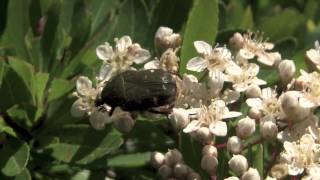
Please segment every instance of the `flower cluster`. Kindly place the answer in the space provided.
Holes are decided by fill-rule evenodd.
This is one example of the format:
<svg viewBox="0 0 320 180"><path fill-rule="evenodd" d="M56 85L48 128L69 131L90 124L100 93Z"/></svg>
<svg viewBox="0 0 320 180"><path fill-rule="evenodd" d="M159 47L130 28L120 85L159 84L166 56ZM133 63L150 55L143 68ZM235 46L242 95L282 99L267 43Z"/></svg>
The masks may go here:
<svg viewBox="0 0 320 180"><path fill-rule="evenodd" d="M97 129L101 129L108 123L114 122L115 127L122 132L130 132L135 122L130 113L118 107L111 107L107 104L97 105L102 89L112 78L125 71L130 70L138 71L149 69L160 69L170 72L176 83L177 94L168 111L168 119L176 131L186 133L203 145L202 153L201 166L212 178L216 178L216 169L219 163L217 148L226 148L232 155L228 163L234 175L226 179L258 180L262 178L257 169L250 167L244 152L250 146L264 142L269 142L273 145L279 143L283 144L283 150L278 158L274 158L273 166L266 179L279 179L288 175L295 176L303 174L305 179L315 179L319 177L320 171L320 133L318 124L319 120L315 112L320 105L320 75L318 71L320 66L320 52L319 43L315 42L315 49L308 50L305 57L310 71L300 70L300 75L296 76L296 67L293 60L282 59L281 54L273 50L274 45L263 38L262 33L235 33L229 40L230 50L227 45L221 46L217 44L213 46L204 41L194 41L194 47L198 54L187 62L186 69L195 73L178 74L180 59L177 55L181 44L181 36L168 27L160 27L156 33L154 41L158 56L149 61L151 53L136 43L132 43L130 37L126 36L115 40L116 44L113 48L108 42L96 48L97 57L102 60L102 64L94 84L88 77L80 76L77 81L74 95L78 98L71 108L72 115L78 117L88 115L92 126ZM159 176L163 179L200 179L199 174L195 173L189 166L182 161L182 154L175 149L164 154L157 152L152 155L151 160L152 166L158 169ZM267 67L269 71L276 72L278 86L268 87L267 81L263 80L259 72L261 67ZM225 137L229 140L223 144L215 144L216 137ZM257 141L253 143L247 143L251 137L256 137ZM248 110L244 110L238 107L248 106ZM234 127L236 131L228 132L230 128ZM235 121L232 126L226 121ZM134 64L142 64L138 67ZM199 78L193 74L199 74Z"/></svg>

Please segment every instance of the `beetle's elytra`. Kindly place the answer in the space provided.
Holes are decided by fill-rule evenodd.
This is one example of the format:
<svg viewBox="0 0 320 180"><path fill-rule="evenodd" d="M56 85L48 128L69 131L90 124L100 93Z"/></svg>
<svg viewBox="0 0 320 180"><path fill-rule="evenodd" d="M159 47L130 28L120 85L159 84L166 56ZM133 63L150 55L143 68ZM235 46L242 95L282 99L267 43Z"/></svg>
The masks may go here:
<svg viewBox="0 0 320 180"><path fill-rule="evenodd" d="M159 69L148 70L136 71L130 70L123 72L116 76L108 82L102 91L101 95L101 99L99 103L105 103L113 108L118 106L125 110L130 111L141 110L141 111L150 109L151 108L165 105L170 104L174 101L176 97L176 93L177 89L175 80L169 72Z"/></svg>

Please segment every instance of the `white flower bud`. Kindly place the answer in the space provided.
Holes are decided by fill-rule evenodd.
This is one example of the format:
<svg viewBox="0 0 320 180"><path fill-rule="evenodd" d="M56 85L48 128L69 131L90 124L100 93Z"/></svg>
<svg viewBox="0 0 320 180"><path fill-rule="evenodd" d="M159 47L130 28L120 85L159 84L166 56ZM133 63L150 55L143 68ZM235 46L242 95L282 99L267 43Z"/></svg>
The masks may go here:
<svg viewBox="0 0 320 180"><path fill-rule="evenodd" d="M172 169L167 165L165 164L161 166L158 170L158 174L161 178L162 179L166 180L171 177L172 173Z"/></svg>
<svg viewBox="0 0 320 180"><path fill-rule="evenodd" d="M233 136L229 138L227 142L227 150L234 154L237 154L241 152L242 148L242 143L240 138L236 136Z"/></svg>
<svg viewBox="0 0 320 180"><path fill-rule="evenodd" d="M173 108L173 111L169 116L170 121L172 125L175 129L180 130L186 127L190 121L188 111L182 108Z"/></svg>
<svg viewBox="0 0 320 180"><path fill-rule="evenodd" d="M116 108L113 113L111 118L113 119L115 128L118 130L123 133L127 133L131 131L134 126L135 122L136 121L132 118L130 113L125 111L121 110L121 108Z"/></svg>
<svg viewBox="0 0 320 180"><path fill-rule="evenodd" d="M244 39L242 35L240 33L236 32L237 33L233 33L235 34L230 38L229 43L233 48L237 49L241 49L243 47L244 43Z"/></svg>
<svg viewBox="0 0 320 180"><path fill-rule="evenodd" d="M183 158L181 153L176 149L172 149L174 150L168 150L168 151L165 155L165 164L167 164L169 166L173 166L178 163L181 162L182 162L182 158Z"/></svg>
<svg viewBox="0 0 320 180"><path fill-rule="evenodd" d="M258 171L256 170L258 169L253 168L249 168L249 170L244 173L241 178L241 180L261 180L261 178Z"/></svg>
<svg viewBox="0 0 320 180"><path fill-rule="evenodd" d="M157 168L158 168L162 165L164 164L165 157L162 153L158 152L154 152L151 154L151 158L150 162L152 166L152 167Z"/></svg>
<svg viewBox="0 0 320 180"><path fill-rule="evenodd" d="M179 69L179 63L180 59L179 58L176 54L176 53L177 52L170 48L171 49L166 50L161 56L160 61L160 67L163 69L167 70L172 73L177 73Z"/></svg>
<svg viewBox="0 0 320 180"><path fill-rule="evenodd" d="M93 128L94 128L98 130L102 130L105 126L106 123L111 122L111 118L110 118L108 113L107 111L95 109L91 114L89 120Z"/></svg>
<svg viewBox="0 0 320 180"><path fill-rule="evenodd" d="M211 145L207 145L203 147L202 151L202 155L208 155L217 157L218 153L217 148L215 146Z"/></svg>
<svg viewBox="0 0 320 180"><path fill-rule="evenodd" d="M276 139L278 131L278 127L277 126L274 122L271 121L267 121L263 123L261 127L262 136L267 139L272 140Z"/></svg>
<svg viewBox="0 0 320 180"><path fill-rule="evenodd" d="M155 47L161 52L165 51L167 49L172 48L176 48L180 46L181 42L181 36L178 34L172 32L174 31L170 28L166 27L159 27L155 34L155 40L154 38L155 43Z"/></svg>
<svg viewBox="0 0 320 180"><path fill-rule="evenodd" d="M261 89L258 85L254 84L251 84L246 90L246 96L249 98L257 98L261 97Z"/></svg>
<svg viewBox="0 0 320 180"><path fill-rule="evenodd" d="M175 165L173 171L174 176L179 179L183 179L188 173L188 166L182 163L179 163Z"/></svg>
<svg viewBox="0 0 320 180"><path fill-rule="evenodd" d="M272 167L270 172L271 176L277 179L282 179L288 175L288 169L287 164L277 164Z"/></svg>
<svg viewBox="0 0 320 180"><path fill-rule="evenodd" d="M194 172L190 172L187 176L187 180L201 180L201 177L198 173Z"/></svg>
<svg viewBox="0 0 320 180"><path fill-rule="evenodd" d="M294 62L291 60L284 60L282 61L281 61L278 67L278 69L280 77L281 80L284 85L288 84L292 79L294 76L296 69Z"/></svg>
<svg viewBox="0 0 320 180"><path fill-rule="evenodd" d="M236 129L237 136L243 139L247 138L248 137L254 133L255 131L255 120L248 117L247 117L245 118L244 118L238 121L238 123Z"/></svg>
<svg viewBox="0 0 320 180"><path fill-rule="evenodd" d="M248 116L253 119L258 120L260 120L262 115L261 116L261 111L259 109L255 108L250 108L249 113L248 111Z"/></svg>
<svg viewBox="0 0 320 180"><path fill-rule="evenodd" d="M293 122L295 122L303 120L308 116L309 116L311 112L310 108L303 108L299 103L299 99L301 96L300 92L296 91L287 91L280 96L280 100L281 106L287 117L287 119Z"/></svg>
<svg viewBox="0 0 320 180"><path fill-rule="evenodd" d="M86 111L82 106L82 101L83 100L79 99L77 100L72 104L70 112L73 117L83 117L85 115Z"/></svg>
<svg viewBox="0 0 320 180"><path fill-rule="evenodd" d="M208 143L212 141L213 137L212 133L210 132L209 128L205 127L203 127L199 128L196 132L196 137L195 135L196 140L197 140L203 143Z"/></svg>
<svg viewBox="0 0 320 180"><path fill-rule="evenodd" d="M202 158L201 163L201 168L207 172L208 174L212 175L216 174L216 169L218 165L218 161L216 157L208 155L204 155Z"/></svg>
<svg viewBox="0 0 320 180"><path fill-rule="evenodd" d="M234 176L230 176L232 177L225 178L224 180L239 180L239 178Z"/></svg>
<svg viewBox="0 0 320 180"><path fill-rule="evenodd" d="M233 156L229 161L228 163L230 168L231 168L233 172L239 176L243 174L248 168L248 163L246 158L242 155L233 155Z"/></svg>

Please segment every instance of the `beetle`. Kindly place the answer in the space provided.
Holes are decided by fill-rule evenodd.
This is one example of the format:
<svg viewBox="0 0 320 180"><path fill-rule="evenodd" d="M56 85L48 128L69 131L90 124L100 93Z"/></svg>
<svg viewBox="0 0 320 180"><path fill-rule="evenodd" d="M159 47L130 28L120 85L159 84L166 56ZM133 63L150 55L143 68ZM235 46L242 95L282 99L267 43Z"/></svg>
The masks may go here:
<svg viewBox="0 0 320 180"><path fill-rule="evenodd" d="M174 78L170 72L160 69L150 69L148 70L135 71L133 70L128 70L121 73L112 78L109 82L107 82L101 93L100 97L95 105L98 105L106 104L114 108L118 106L127 111L142 111L149 110L156 107L173 104L176 98L177 91L177 87L176 82Z"/></svg>

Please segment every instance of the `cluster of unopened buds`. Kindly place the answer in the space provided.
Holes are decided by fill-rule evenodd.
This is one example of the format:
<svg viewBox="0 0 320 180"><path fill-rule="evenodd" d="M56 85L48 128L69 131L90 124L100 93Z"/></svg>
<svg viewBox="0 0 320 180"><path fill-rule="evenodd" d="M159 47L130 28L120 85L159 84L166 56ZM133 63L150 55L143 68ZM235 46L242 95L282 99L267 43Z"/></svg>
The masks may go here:
<svg viewBox="0 0 320 180"><path fill-rule="evenodd" d="M72 115L78 117L88 115L92 126L97 129L101 129L108 123L114 122L116 128L123 132L128 132L133 128L135 121L130 112L117 108L113 109L106 104L100 106L96 106L96 100L100 95L103 88L111 79L120 73L128 70L162 69L172 73L176 81L177 89L177 95L168 116L173 128L178 132L188 133L191 137L203 144L201 167L212 176L216 176L216 169L218 165L218 157L217 148L225 147L232 155L228 165L235 175L226 179L258 180L263 178L256 168L249 167L246 157L242 153L251 144L246 142L250 137L255 136L259 137L255 143L269 142L271 144L282 143L284 149L274 148L281 152L271 160L273 164L266 179L280 179L289 175L293 177L299 176L305 179L320 179L320 132L315 111L320 104L320 50L319 43L315 42L315 48L306 52L306 62L309 71L301 70L299 76L293 60L284 59L279 52L273 51L274 44L268 42L263 38L261 33L235 33L230 39L229 43L230 47L217 45L213 46L203 41L195 41L194 46L198 55L188 61L186 69L200 74L199 78L192 74L177 75L179 70L179 60L178 54L181 43L181 36L173 32L170 28L160 27L155 36L155 46L158 56L149 62L151 54L148 50L141 48L139 44L133 43L128 35L116 40L115 48L108 43L99 46L96 50L98 58L102 60L102 65L94 83L88 78L83 76L79 77L76 84L77 90L74 94L77 98L71 109ZM173 178L178 179L200 179L200 176L187 165L183 163L181 153L174 148L164 155L157 152L152 155L152 165L158 169L159 176L165 179ZM267 82L258 76L260 67L277 72L278 86L268 87ZM229 119L236 119L235 134L228 133ZM227 142L223 145L215 143L216 137L227 137ZM240 105L249 107L248 112L240 112ZM135 64L144 64L141 69L136 68Z"/></svg>

